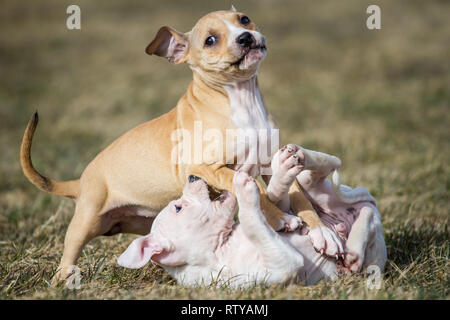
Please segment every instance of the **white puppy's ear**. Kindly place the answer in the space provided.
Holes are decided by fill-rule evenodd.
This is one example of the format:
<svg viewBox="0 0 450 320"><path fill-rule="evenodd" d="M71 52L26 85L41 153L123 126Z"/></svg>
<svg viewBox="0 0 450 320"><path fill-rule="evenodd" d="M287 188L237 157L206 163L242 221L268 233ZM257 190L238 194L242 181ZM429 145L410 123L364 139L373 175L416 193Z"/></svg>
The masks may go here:
<svg viewBox="0 0 450 320"><path fill-rule="evenodd" d="M231 4L231 7L229 11L236 12L237 12L237 11L233 4Z"/></svg>
<svg viewBox="0 0 450 320"><path fill-rule="evenodd" d="M186 61L189 48L188 36L171 28L166 26L160 28L157 34L154 39L146 48L146 53L150 55L155 54L159 56L167 58L171 62L176 64L181 63Z"/></svg>
<svg viewBox="0 0 450 320"><path fill-rule="evenodd" d="M154 255L162 253L164 250L160 244L156 241L152 235L149 235L136 238L122 254L118 259L117 263L121 266L128 268L135 269L143 267L152 257Z"/></svg>

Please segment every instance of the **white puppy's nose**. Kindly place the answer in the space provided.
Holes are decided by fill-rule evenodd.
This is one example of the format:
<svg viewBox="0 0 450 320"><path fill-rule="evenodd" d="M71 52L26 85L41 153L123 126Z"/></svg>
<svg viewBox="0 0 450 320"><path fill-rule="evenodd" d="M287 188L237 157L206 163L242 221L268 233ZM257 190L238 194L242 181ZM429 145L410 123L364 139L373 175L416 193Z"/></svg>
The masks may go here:
<svg viewBox="0 0 450 320"><path fill-rule="evenodd" d="M188 182L191 183L196 182L194 181L200 180L200 178L194 175L190 175L188 178Z"/></svg>

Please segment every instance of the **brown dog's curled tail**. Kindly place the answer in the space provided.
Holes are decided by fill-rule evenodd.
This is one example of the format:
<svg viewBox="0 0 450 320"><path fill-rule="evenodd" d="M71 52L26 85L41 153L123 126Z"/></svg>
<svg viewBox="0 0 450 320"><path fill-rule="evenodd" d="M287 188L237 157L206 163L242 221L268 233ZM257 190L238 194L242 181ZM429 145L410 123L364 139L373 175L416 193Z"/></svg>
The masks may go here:
<svg viewBox="0 0 450 320"><path fill-rule="evenodd" d="M20 158L22 169L25 175L29 180L32 183L38 188L52 194L64 196L75 199L79 197L80 189L80 185L79 180L63 181L65 182L56 181L43 176L34 169L31 159L31 148L33 136L38 123L38 113L35 111L29 122L25 131L21 146Z"/></svg>

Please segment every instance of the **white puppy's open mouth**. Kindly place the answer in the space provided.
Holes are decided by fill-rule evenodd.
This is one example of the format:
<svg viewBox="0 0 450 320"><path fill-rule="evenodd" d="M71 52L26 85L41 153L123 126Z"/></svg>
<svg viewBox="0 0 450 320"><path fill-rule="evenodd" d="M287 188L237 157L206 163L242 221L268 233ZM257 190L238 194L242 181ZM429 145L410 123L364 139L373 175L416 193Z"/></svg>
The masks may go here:
<svg viewBox="0 0 450 320"><path fill-rule="evenodd" d="M225 190L223 190L220 195L216 201L219 201L221 203L225 202L227 199L231 197L231 193L229 191Z"/></svg>
<svg viewBox="0 0 450 320"><path fill-rule="evenodd" d="M231 195L231 193L226 190L219 192L215 190L208 185L208 187L209 197L212 202L218 202L222 203L226 201Z"/></svg>
<svg viewBox="0 0 450 320"><path fill-rule="evenodd" d="M202 197L209 197L209 199L212 203L216 203L221 205L226 205L226 203L233 203L232 198L234 197L230 191L224 190L220 191L215 189L206 183L203 179L199 178L197 179L201 181L195 182L197 183L201 183L201 187L203 195Z"/></svg>

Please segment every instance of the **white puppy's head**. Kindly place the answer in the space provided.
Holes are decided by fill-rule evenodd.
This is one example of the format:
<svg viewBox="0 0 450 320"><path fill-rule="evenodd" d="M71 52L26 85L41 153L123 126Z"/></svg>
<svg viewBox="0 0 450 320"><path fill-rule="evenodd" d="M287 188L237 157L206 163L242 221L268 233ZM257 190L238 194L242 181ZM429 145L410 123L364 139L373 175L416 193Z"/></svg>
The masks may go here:
<svg viewBox="0 0 450 320"><path fill-rule="evenodd" d="M237 11L233 8L229 10L212 12L201 18L190 32L182 33L166 26L160 28L155 38L146 48L147 53L165 57L171 62L176 64L186 62L196 74L208 82L216 84L223 84L248 79L255 75L260 63L266 55L265 37L258 31L256 26L246 14Z"/></svg>
<svg viewBox="0 0 450 320"><path fill-rule="evenodd" d="M236 207L236 198L230 193L225 191L215 200L211 200L207 184L201 179L191 175L184 188L182 197L169 203L158 215L154 221L149 235L140 237L133 241L127 249L118 259L118 265L129 268L139 268L145 265L150 259L163 266L174 267L186 264L199 265L208 258L209 253L213 254L219 243L231 230L233 223L233 218Z"/></svg>

